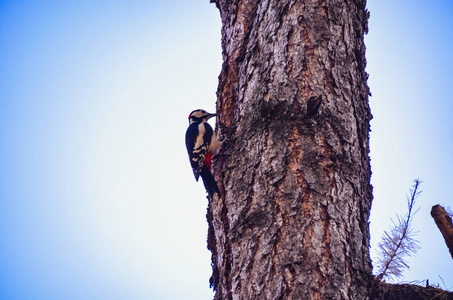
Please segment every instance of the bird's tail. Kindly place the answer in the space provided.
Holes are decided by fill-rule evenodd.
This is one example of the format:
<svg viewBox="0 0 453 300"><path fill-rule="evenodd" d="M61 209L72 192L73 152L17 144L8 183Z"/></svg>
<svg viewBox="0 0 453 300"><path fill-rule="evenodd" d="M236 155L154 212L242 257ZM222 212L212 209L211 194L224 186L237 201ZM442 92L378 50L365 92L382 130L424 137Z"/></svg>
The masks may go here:
<svg viewBox="0 0 453 300"><path fill-rule="evenodd" d="M210 197L212 197L214 193L220 194L217 184L214 178L209 169L205 164L202 169L200 174L203 180L204 185Z"/></svg>

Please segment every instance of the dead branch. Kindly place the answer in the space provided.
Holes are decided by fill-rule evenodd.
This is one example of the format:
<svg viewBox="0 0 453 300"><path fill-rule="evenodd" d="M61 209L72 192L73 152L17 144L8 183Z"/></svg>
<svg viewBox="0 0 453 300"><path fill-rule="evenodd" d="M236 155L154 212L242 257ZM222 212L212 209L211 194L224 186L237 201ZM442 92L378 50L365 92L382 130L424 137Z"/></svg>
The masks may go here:
<svg viewBox="0 0 453 300"><path fill-rule="evenodd" d="M446 244L448 248L453 260L453 226L452 219L451 217L443 207L439 205L432 206L431 215L443 236Z"/></svg>

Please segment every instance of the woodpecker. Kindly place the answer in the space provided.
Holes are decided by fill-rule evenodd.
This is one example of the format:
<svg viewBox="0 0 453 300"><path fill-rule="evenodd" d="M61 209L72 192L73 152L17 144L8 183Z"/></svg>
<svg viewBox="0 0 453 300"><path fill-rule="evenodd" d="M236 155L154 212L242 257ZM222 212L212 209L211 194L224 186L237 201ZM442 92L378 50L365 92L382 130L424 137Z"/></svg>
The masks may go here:
<svg viewBox="0 0 453 300"><path fill-rule="evenodd" d="M314 96L310 97L307 101L307 115L309 118L315 115L321 105L322 99L322 95L317 95L319 96Z"/></svg>
<svg viewBox="0 0 453 300"><path fill-rule="evenodd" d="M221 142L219 142L211 126L207 122L207 120L217 115L206 112L207 111L201 109L193 110L189 115L189 126L186 132L186 146L188 153L190 162L196 181L198 181L200 175L202 177L204 185L210 197L215 193L220 194L219 190L211 171L211 157L216 154L221 146Z"/></svg>

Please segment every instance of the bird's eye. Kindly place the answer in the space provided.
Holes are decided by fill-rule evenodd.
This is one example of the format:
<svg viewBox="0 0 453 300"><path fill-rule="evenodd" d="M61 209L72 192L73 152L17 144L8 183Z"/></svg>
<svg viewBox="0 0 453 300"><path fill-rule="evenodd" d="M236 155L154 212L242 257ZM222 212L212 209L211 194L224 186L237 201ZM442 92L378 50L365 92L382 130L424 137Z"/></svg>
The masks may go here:
<svg viewBox="0 0 453 300"><path fill-rule="evenodd" d="M207 111L201 110L201 113L205 114L206 112Z"/></svg>

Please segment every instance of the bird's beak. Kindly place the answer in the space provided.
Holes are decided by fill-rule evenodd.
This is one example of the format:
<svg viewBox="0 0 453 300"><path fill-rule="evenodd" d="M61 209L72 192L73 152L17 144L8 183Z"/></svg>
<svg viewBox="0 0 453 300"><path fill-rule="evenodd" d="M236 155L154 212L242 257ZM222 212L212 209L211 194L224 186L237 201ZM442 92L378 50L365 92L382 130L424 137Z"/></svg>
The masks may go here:
<svg viewBox="0 0 453 300"><path fill-rule="evenodd" d="M208 118L206 119L209 119L213 117L217 116L217 114L210 114L212 113L208 114Z"/></svg>

